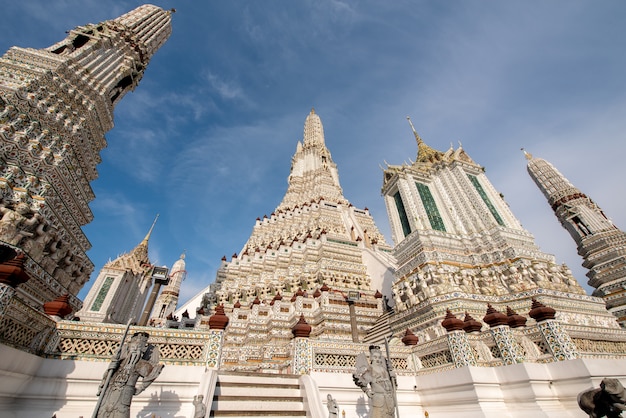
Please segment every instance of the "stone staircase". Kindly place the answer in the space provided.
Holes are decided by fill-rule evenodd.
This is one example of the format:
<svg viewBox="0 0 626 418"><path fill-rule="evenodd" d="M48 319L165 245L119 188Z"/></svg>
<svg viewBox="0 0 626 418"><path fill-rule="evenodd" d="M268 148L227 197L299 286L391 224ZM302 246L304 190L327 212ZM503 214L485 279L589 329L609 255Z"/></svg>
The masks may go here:
<svg viewBox="0 0 626 418"><path fill-rule="evenodd" d="M297 375L281 375L254 373L220 372L218 376L214 395L211 407L210 417L282 417L286 418L297 417L306 417L307 413L305 409L303 396Z"/></svg>
<svg viewBox="0 0 626 418"><path fill-rule="evenodd" d="M369 344L377 344L382 345L386 336L391 336L391 329L389 323L389 318L394 313L393 309L383 313L376 321L373 326L369 329L365 338L363 342Z"/></svg>

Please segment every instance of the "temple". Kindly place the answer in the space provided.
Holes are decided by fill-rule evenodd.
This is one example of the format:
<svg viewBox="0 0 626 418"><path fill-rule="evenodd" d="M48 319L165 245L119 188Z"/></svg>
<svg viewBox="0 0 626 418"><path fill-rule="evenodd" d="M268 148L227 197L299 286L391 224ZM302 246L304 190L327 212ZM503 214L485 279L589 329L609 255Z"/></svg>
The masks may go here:
<svg viewBox="0 0 626 418"><path fill-rule="evenodd" d="M148 251L149 240L157 219L154 223L143 240L130 252L119 256L114 260L106 263L99 273L84 301L83 308L76 314L81 321L92 322L125 324L130 321L138 323L152 285L152 276L153 266L149 260Z"/></svg>
<svg viewBox="0 0 626 418"><path fill-rule="evenodd" d="M201 311L209 313L217 304L223 306L231 321L225 333L224 357L225 367L235 370L255 370L288 368L293 323L302 315L312 327L312 336L340 341L362 341L384 310L385 291L390 298L393 262L390 249L367 209L355 208L344 196L339 181L338 170L325 143L323 126L320 117L312 110L305 120L303 139L296 145L284 198L270 215L257 218L250 237L238 255L223 259L214 283L202 293Z"/></svg>
<svg viewBox="0 0 626 418"><path fill-rule="evenodd" d="M555 215L577 244L578 254L584 259L583 266L588 269L588 285L596 289L592 295L604 298L609 311L615 315L622 326L626 326L626 233L616 227L595 202L570 183L553 165L543 159L534 157L525 151L528 172L546 198Z"/></svg>
<svg viewBox="0 0 626 418"><path fill-rule="evenodd" d="M17 290L17 299L33 308L67 293L72 309L78 311L83 303L75 297L87 281L95 266L84 253L92 247L81 228L94 218L88 204L95 198L90 182L96 179L100 153L107 145L104 134L113 128L113 110L122 98L137 86L151 58L171 34L171 13L150 5L145 5L115 19L95 24L88 24L69 31L65 39L45 49L13 47L0 58L0 142L2 146L0 157L0 226L1 260L7 260L17 252L25 254L24 267L31 279Z"/></svg>
<svg viewBox="0 0 626 418"><path fill-rule="evenodd" d="M623 306L624 236L591 201L545 161L529 157L528 169L557 215L577 243L595 293L588 296L567 267L539 249L484 173L462 146L441 151L425 143L409 120L417 152L414 162L383 167L382 191L392 232L393 246L387 243L367 208L356 208L345 198L320 117L313 109L306 115L302 140L296 142L284 197L270 213L251 221L251 234L241 249L222 261L214 282L189 301L179 304L178 297L186 276L184 252L171 268L152 264L147 249L154 224L136 247L102 267L83 305L75 296L94 269L85 254L90 244L81 229L92 217L88 204L94 197L90 188L116 103L137 85L150 58L170 35L171 13L146 4L114 20L75 29L63 41L44 50L13 48L0 59L0 193L0 408L4 417L89 417L101 405L96 399L102 376L111 376L125 336L134 334L150 345L156 375L148 378L149 389L124 398L131 416L270 416L323 418L329 415L325 399L348 416L368 416L375 410L368 397L383 392L388 416L392 408L401 416L473 417L500 416L566 417L580 414L576 396L606 379L625 379L626 331L618 325ZM150 375L136 353L120 379L132 392L138 376ZM383 390L367 376L369 363L374 371L388 364Z"/></svg>
<svg viewBox="0 0 626 418"><path fill-rule="evenodd" d="M537 247L531 234L522 227L499 192L495 190L485 174L485 169L473 161L461 146L442 152L429 147L410 124L417 143L417 155L414 163L398 166L388 165L384 172L382 193L386 203L395 246L393 254L397 262L393 287L396 314L388 320L393 333L398 333L409 327L420 337L427 340L442 332L440 323L452 305L459 313L482 316L486 302L505 313L507 307L522 311L532 297L539 297L556 309L572 323L585 323L589 321L589 312L594 311L593 320L608 326L616 326L601 302L587 297L567 266L556 263L554 256L544 253ZM571 300L580 300L579 304L573 305Z"/></svg>

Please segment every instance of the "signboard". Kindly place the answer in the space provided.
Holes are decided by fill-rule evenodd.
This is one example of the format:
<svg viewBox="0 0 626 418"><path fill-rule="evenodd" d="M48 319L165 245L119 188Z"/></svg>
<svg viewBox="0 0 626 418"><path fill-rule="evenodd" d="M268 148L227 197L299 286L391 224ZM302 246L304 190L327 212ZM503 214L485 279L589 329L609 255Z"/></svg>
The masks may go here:
<svg viewBox="0 0 626 418"><path fill-rule="evenodd" d="M348 291L347 301L355 302L359 300L360 298L360 292L358 291Z"/></svg>

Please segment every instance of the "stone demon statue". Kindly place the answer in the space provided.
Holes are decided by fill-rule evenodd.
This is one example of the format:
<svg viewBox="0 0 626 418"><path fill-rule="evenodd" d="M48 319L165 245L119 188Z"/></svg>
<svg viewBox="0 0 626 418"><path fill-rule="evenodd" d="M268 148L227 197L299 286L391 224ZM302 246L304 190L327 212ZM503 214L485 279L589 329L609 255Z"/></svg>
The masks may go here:
<svg viewBox="0 0 626 418"><path fill-rule="evenodd" d="M337 402L332 396L333 395L329 394L327 396L327 406L329 413L329 418L338 418L339 414L339 408Z"/></svg>
<svg viewBox="0 0 626 418"><path fill-rule="evenodd" d="M618 379L610 378L604 378L600 384L600 388L592 389L581 392L578 396L578 403L581 409L591 418L600 418L604 417L611 418L620 418L622 411L626 410L626 391Z"/></svg>
<svg viewBox="0 0 626 418"><path fill-rule="evenodd" d="M142 392L158 377L164 366L159 364L159 350L152 345L147 343L149 335L144 332L137 332L131 338L130 342L122 346L115 359L111 362L99 388L98 394L101 398L93 417L102 418L129 418L131 401L133 396ZM141 384L137 386L138 379L142 377Z"/></svg>
<svg viewBox="0 0 626 418"><path fill-rule="evenodd" d="M363 352L357 356L356 363L356 369L353 375L353 379L356 385L360 387L370 400L370 418L393 418L395 405L395 383L394 385L395 374L390 367L378 346L370 346L370 363Z"/></svg>

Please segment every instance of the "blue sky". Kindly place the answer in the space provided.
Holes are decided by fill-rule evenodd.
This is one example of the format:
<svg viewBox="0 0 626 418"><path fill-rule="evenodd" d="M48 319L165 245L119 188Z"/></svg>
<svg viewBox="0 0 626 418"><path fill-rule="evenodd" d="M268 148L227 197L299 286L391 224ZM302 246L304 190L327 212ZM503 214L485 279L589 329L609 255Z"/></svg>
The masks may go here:
<svg viewBox="0 0 626 418"><path fill-rule="evenodd" d="M620 1L392 1L177 1L155 1L161 8L174 8L172 37L154 57L136 91L126 96L115 111L115 128L106 135L109 146L102 153L98 179L92 183L97 198L90 204L96 219L84 229L93 247L88 253L98 271L108 259L133 249L144 237L157 213L159 218L150 242L150 257L155 264L171 266L185 250L188 274L180 293L184 301L213 281L222 256L239 252L251 232L255 219L275 210L286 190L291 158L302 135L305 117L314 106L324 125L327 144L337 165L345 197L358 207L368 207L388 242L392 242L381 192L383 163L398 164L416 157L416 145L405 116L409 115L424 141L442 151L459 141L474 160L486 168L486 173L542 249L568 264L582 284L587 282L575 245L527 174L521 147L553 164L604 209L620 229L626 228L626 199L624 195L626 127L626 2ZM112 19L141 4L134 1L42 1L5 2L0 19L0 52L14 46L44 48L64 38L65 31L80 25ZM84 298L96 274L81 293Z"/></svg>

